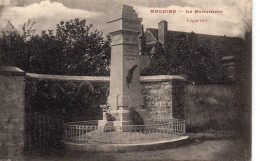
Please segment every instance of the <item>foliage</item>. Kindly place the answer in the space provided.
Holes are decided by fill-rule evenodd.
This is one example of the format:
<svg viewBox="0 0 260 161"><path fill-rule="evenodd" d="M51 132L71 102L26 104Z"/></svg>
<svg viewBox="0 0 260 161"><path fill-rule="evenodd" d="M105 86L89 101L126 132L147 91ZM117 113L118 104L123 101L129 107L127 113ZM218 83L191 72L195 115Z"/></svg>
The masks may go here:
<svg viewBox="0 0 260 161"><path fill-rule="evenodd" d="M132 125L144 125L144 121L140 114L132 107L130 107L130 116Z"/></svg>
<svg viewBox="0 0 260 161"><path fill-rule="evenodd" d="M109 121L115 121L116 119L115 118L112 114L108 113L106 113L106 120Z"/></svg>
<svg viewBox="0 0 260 161"><path fill-rule="evenodd" d="M4 65L15 66L29 72L48 74L80 75L108 75L109 71L108 67L110 62L110 56L109 37L106 41L102 36L102 32L96 31L91 31L92 25L86 25L86 20L75 19L65 22L61 21L57 26L55 35L53 30L43 31L41 35L36 35L33 29L33 22L31 25L30 20L23 28L23 34L19 34L13 26L11 31L4 32L3 36L0 40L0 53L1 51L0 60Z"/></svg>
<svg viewBox="0 0 260 161"><path fill-rule="evenodd" d="M97 83L69 81L58 82L50 80L34 80L28 79L26 83L26 106L32 110L39 113L62 119L66 122L88 120L93 120L102 119L102 109L98 108L100 104L104 104L106 101L106 96L108 84L103 84Z"/></svg>
<svg viewBox="0 0 260 161"><path fill-rule="evenodd" d="M220 57L210 50L208 46L199 41L195 33L193 32L189 34L180 33L177 37L174 44L168 45L169 48L165 51L161 44L156 44L155 51L153 55L151 55L151 66L142 72L143 75L151 75L164 74L166 75L179 74L185 77L190 81L200 83L217 82L222 81L225 79L222 71L222 67L220 63Z"/></svg>
<svg viewBox="0 0 260 161"><path fill-rule="evenodd" d="M106 116L106 120L109 121L115 121L116 119L111 113L109 107L110 106L104 105L100 105L100 109L101 108L104 113L105 111Z"/></svg>

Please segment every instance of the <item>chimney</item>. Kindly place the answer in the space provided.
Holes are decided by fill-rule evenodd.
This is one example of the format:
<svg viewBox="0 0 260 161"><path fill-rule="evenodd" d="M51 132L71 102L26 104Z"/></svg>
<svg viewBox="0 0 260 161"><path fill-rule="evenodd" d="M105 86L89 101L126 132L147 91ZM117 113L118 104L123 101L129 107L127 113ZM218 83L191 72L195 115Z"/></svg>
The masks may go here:
<svg viewBox="0 0 260 161"><path fill-rule="evenodd" d="M164 48L166 44L166 38L168 29L168 25L167 21L163 20L159 22L158 27L158 40L162 45Z"/></svg>

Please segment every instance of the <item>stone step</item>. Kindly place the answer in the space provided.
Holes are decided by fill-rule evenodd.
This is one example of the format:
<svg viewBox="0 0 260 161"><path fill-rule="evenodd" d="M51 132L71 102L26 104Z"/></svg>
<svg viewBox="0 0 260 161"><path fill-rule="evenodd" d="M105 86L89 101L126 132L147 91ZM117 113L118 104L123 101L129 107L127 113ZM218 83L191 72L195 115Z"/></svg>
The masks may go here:
<svg viewBox="0 0 260 161"><path fill-rule="evenodd" d="M121 108L121 110L113 111L111 113L116 119L118 121L131 121L130 111L127 109L125 109ZM140 114L141 117L144 121L145 125L153 125L154 122L152 120L149 114L149 111L142 109L137 109L139 110L135 110Z"/></svg>
<svg viewBox="0 0 260 161"><path fill-rule="evenodd" d="M130 112L129 110L118 110L116 111L111 111L111 115L115 117L116 119L116 121L131 121Z"/></svg>
<svg viewBox="0 0 260 161"><path fill-rule="evenodd" d="M99 120L98 123L98 127L99 125L98 129L104 131L104 132L117 131L130 131L132 127L131 126L131 121L113 121Z"/></svg>
<svg viewBox="0 0 260 161"><path fill-rule="evenodd" d="M149 111L143 109L140 109L136 110L140 115L144 121L144 124L147 125L154 125L154 121L152 119L149 114Z"/></svg>

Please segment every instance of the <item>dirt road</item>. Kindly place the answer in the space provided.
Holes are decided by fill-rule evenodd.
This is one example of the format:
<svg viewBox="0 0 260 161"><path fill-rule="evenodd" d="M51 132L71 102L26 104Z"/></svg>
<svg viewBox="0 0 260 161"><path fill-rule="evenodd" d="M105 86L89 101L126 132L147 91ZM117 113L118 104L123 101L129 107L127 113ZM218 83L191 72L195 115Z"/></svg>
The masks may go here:
<svg viewBox="0 0 260 161"><path fill-rule="evenodd" d="M132 160L148 160L146 161L155 160L188 160L215 160L219 161L223 160L232 161L243 161L248 160L248 155L246 149L245 151L241 145L241 142L232 140L207 140L209 141L199 142L193 144L170 149L159 150L155 151L132 152L118 153L92 153L82 152L68 151L60 156L50 155L52 156L32 157L28 158L28 160L35 161L97 161L102 161L107 160L111 161Z"/></svg>

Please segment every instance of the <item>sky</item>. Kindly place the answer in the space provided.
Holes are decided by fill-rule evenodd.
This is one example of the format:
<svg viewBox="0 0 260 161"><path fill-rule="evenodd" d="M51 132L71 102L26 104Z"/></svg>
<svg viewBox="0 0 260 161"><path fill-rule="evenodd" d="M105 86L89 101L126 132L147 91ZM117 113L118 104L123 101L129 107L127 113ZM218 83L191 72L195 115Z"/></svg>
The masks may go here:
<svg viewBox="0 0 260 161"><path fill-rule="evenodd" d="M232 37L243 37L246 30L251 27L252 11L251 7L252 2L249 0L186 0L129 0L100 0L96 1L90 0L0 0L0 30L3 31L10 29L9 20L17 30L21 30L24 23L28 23L29 18L31 22L36 22L34 27L39 34L42 30L55 29L57 23L75 18L86 19L87 24L93 24L93 28L103 32L105 36L109 32L106 26L112 7L124 4L133 6L139 16L143 21L144 28L158 28L158 22L162 20L168 21L168 29L175 31L194 32L203 34L220 35L224 35ZM185 10L222 10L224 14L187 14ZM177 14L151 14L150 10L157 10L155 9L176 10ZM192 23L188 20L203 20L207 20L207 22L198 22Z"/></svg>

